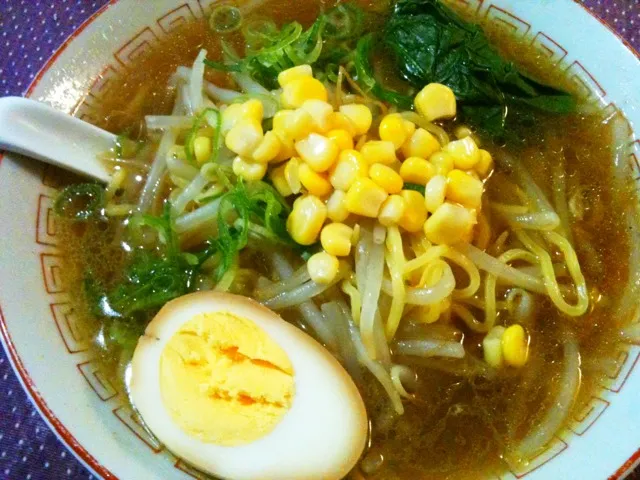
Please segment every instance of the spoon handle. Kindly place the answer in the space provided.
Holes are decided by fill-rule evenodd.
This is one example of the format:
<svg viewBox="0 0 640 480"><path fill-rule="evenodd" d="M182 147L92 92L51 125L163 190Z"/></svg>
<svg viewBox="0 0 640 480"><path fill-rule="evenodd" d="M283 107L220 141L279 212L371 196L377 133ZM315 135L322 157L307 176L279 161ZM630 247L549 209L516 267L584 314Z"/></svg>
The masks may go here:
<svg viewBox="0 0 640 480"><path fill-rule="evenodd" d="M59 111L43 103L20 97L0 97L0 150L6 150L25 155L45 162L95 179L105 183L109 182L110 174L97 155L107 152L115 145L116 136L81 120Z"/></svg>

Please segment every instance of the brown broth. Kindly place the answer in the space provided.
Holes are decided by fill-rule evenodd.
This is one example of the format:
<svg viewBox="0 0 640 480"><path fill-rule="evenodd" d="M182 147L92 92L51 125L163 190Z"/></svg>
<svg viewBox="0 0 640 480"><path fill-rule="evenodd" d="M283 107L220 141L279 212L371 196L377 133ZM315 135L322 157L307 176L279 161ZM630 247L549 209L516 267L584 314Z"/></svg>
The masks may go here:
<svg viewBox="0 0 640 480"><path fill-rule="evenodd" d="M634 197L631 189L614 190L612 186L611 127L592 117L575 115L556 120L544 120L532 146L511 153L524 163L545 191L550 192L552 162L564 151L568 190L583 189L589 208L583 221L571 226L577 241L591 244L591 250L577 248L589 289L601 293L602 299L582 318L570 319L560 315L550 301L540 300L535 322L529 328L532 337L530 362L518 372L506 372L491 381L477 375L461 376L413 363L420 379L414 402L405 402L406 413L392 420L388 399L376 381L367 377L359 384L374 423L368 459L383 456L382 467L368 479L468 479L499 474L508 469L503 457L511 445L506 438L519 439L534 425L555 391L559 380L563 341L568 327L576 332L583 361L582 383L576 409L584 404L600 387L605 372L598 365L615 364L618 330L623 320L612 317L613 303L628 280L627 265L630 249L625 216L621 213ZM212 58L220 53L219 41L209 31L205 21L198 20L173 32L130 70L119 77L99 106L100 126L115 132L137 131L145 114L168 114L174 93L167 85L169 78L178 65L190 65L200 48L206 48ZM65 280L77 300L76 309L96 336L96 350L122 387L122 369L128 360L116 351L103 348L101 325L89 311L83 287L86 272L90 271L107 285L119 280L127 258L119 241L122 225L118 223L77 225L62 222L63 246L67 259ZM503 46L504 55L517 59L538 76L557 84L567 84L545 58L494 31L490 36ZM270 0L259 13L284 22L296 19L306 25L312 22L324 2L298 2L295 11L286 0ZM489 196L501 195L501 179L509 178L509 173L498 171L488 183ZM466 350L481 356L480 336L469 334L464 339ZM226 84L226 75L207 72L210 81ZM497 221L493 226L493 240L503 230ZM361 4L371 7L376 3L372 0Z"/></svg>

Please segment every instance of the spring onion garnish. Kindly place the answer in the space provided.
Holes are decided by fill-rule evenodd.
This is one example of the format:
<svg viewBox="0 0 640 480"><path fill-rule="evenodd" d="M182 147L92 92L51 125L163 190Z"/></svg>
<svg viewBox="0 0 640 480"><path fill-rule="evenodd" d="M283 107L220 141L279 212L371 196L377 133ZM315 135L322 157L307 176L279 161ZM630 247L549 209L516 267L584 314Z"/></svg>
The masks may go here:
<svg viewBox="0 0 640 480"><path fill-rule="evenodd" d="M214 32L221 33L230 33L240 28L242 21L242 14L238 8L230 5L223 5L214 9L209 19L209 26Z"/></svg>
<svg viewBox="0 0 640 480"><path fill-rule="evenodd" d="M104 189L101 185L88 183L71 185L65 188L58 196L54 204L54 210L57 214L67 218L81 221L85 221L98 214L104 205L105 195Z"/></svg>

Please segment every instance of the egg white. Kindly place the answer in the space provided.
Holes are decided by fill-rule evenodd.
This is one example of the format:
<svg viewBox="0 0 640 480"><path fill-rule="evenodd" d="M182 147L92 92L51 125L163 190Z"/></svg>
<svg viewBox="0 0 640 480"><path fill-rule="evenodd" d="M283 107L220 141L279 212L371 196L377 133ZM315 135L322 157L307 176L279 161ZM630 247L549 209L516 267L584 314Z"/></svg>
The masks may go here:
<svg viewBox="0 0 640 480"><path fill-rule="evenodd" d="M133 404L151 431L173 453L201 470L223 478L238 480L315 480L342 479L356 463L364 448L367 435L367 417L363 401L350 376L329 352L312 338L265 307L247 297L215 292L196 292L179 298L165 305L147 327L144 336L140 338L132 360L129 388ZM201 313L213 313L217 311L227 312L249 319L266 332L288 355L294 370L295 393L292 405L272 432L248 445L228 447L207 443L189 435L173 422L161 399L160 378L160 358L165 344L184 323Z"/></svg>

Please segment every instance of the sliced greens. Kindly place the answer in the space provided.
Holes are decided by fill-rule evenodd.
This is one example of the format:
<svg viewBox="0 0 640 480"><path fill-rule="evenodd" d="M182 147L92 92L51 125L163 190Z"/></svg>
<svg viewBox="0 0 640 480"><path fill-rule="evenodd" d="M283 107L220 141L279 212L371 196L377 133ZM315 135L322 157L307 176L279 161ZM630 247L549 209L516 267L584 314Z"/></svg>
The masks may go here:
<svg viewBox="0 0 640 480"><path fill-rule="evenodd" d="M445 84L453 90L461 107L462 120L470 123L493 137L503 136L514 125L531 121L531 109L552 114L566 114L575 110L575 101L572 96L564 92L539 83L522 73L514 64L503 59L491 45L480 27L464 21L438 0L399 0L385 26L382 43L393 54L398 68L404 78L417 89L434 82Z"/></svg>

